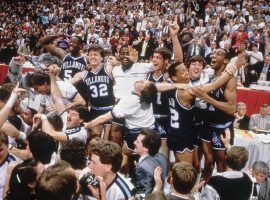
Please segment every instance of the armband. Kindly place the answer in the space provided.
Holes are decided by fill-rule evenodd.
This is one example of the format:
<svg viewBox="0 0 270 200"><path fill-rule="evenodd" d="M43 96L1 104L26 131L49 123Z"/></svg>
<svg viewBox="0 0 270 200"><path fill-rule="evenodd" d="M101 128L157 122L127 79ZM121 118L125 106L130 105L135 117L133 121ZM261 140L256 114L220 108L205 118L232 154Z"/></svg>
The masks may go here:
<svg viewBox="0 0 270 200"><path fill-rule="evenodd" d="M6 104L7 107L12 108L17 98L17 94L13 92L12 91L11 95Z"/></svg>

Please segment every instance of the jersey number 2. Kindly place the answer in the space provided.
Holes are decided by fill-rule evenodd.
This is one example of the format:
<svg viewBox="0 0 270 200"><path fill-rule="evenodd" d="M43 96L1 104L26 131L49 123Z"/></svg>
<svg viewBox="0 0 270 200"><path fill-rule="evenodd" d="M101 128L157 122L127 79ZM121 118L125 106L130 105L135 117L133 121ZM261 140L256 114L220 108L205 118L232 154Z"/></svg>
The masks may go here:
<svg viewBox="0 0 270 200"><path fill-rule="evenodd" d="M178 122L179 118L179 114L175 109L171 108L170 107L171 119L171 127L174 128L179 128L179 120Z"/></svg>

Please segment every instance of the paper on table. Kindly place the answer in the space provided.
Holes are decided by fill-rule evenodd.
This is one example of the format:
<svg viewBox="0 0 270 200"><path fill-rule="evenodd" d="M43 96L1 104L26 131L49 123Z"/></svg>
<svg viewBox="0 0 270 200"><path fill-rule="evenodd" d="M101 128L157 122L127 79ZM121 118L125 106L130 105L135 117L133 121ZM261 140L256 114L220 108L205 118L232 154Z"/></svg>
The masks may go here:
<svg viewBox="0 0 270 200"><path fill-rule="evenodd" d="M264 134L252 133L252 136L258 140L264 143L270 143L270 134L266 134L268 135Z"/></svg>

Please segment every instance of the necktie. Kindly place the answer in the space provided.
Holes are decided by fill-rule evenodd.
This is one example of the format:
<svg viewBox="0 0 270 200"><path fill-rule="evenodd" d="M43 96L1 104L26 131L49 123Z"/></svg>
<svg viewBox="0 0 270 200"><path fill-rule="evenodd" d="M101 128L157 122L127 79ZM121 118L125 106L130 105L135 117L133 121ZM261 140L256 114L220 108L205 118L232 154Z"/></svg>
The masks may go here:
<svg viewBox="0 0 270 200"><path fill-rule="evenodd" d="M258 196L257 187L258 183L254 183L253 190L253 197L257 197Z"/></svg>
<svg viewBox="0 0 270 200"><path fill-rule="evenodd" d="M266 81L267 77L266 78L269 67L268 65L264 65L264 66L260 75L260 76L259 80L264 81Z"/></svg>
<svg viewBox="0 0 270 200"><path fill-rule="evenodd" d="M196 55L197 53L197 46L195 44L194 48L194 52L193 55Z"/></svg>

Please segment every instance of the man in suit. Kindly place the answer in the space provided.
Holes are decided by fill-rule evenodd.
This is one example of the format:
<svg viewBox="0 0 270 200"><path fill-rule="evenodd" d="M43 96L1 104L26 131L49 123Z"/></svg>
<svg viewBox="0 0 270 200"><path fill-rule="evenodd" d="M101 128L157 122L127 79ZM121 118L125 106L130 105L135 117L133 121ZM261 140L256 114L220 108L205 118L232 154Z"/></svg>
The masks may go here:
<svg viewBox="0 0 270 200"><path fill-rule="evenodd" d="M247 109L247 107L245 103L241 102L240 102L238 103L237 103L236 107L237 111L234 116L235 116L234 127L234 128L238 128L242 130L248 130L249 128L249 124L250 118L246 115Z"/></svg>
<svg viewBox="0 0 270 200"><path fill-rule="evenodd" d="M156 167L161 166L162 170L162 178L164 181L168 173L168 162L164 155L159 153L158 152L161 145L161 141L160 137L156 132L149 129L145 129L141 131L134 143L135 147L135 152L140 156L137 167L135 173L135 178L136 196L141 196L143 197L151 193L154 187L154 171Z"/></svg>
<svg viewBox="0 0 270 200"><path fill-rule="evenodd" d="M270 178L268 178L269 170L269 168L265 162L260 161L256 161L252 166L252 176L256 179L253 188L253 192L252 196L256 198L258 198L258 200L265 200L270 199Z"/></svg>
<svg viewBox="0 0 270 200"><path fill-rule="evenodd" d="M270 81L270 55L266 55L263 62L258 62L253 65L252 64L249 68L249 82L252 83L256 82L255 83L259 80L266 81Z"/></svg>
<svg viewBox="0 0 270 200"><path fill-rule="evenodd" d="M186 58L188 59L192 56L199 56L199 55L203 57L204 57L204 50L202 46L198 44L198 38L196 38L198 37L194 38L192 42L189 46L187 51Z"/></svg>
<svg viewBox="0 0 270 200"><path fill-rule="evenodd" d="M260 108L260 112L259 114L255 114L251 115L249 125L249 129L255 131L255 133L258 129L269 130L270 130L270 117L269 113L270 107L268 104L262 104L262 106Z"/></svg>
<svg viewBox="0 0 270 200"><path fill-rule="evenodd" d="M143 41L138 44L138 50L139 56L139 60L144 61L149 61L150 57L153 55L154 49L154 45L151 39L151 35L149 34L147 35L146 35Z"/></svg>

